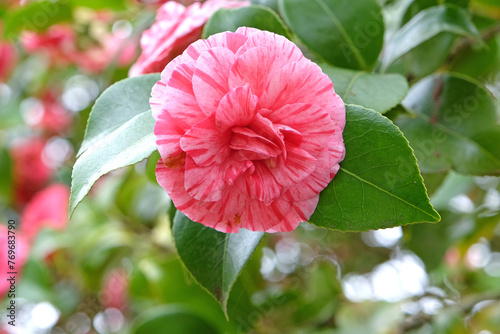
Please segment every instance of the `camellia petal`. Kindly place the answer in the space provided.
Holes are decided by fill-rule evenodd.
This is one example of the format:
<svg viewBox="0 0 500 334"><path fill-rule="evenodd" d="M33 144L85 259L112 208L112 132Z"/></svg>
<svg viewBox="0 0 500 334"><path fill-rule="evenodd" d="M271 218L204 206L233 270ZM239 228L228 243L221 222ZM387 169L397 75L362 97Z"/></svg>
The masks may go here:
<svg viewBox="0 0 500 334"><path fill-rule="evenodd" d="M181 148L185 152L200 166L206 166L214 163L221 164L226 158L230 151L229 145L230 137L229 133L219 132L217 127L215 125L215 114L202 121L195 125L181 138L180 143Z"/></svg>
<svg viewBox="0 0 500 334"><path fill-rule="evenodd" d="M255 231L275 232L292 230L312 215L318 202L319 194L334 177L344 156L342 133L345 123L345 107L339 96L335 94L332 83L319 67L304 57L298 47L282 36L252 28L239 28L236 33L224 32L194 43L162 71L161 79L153 88L151 104L156 119L155 134L161 158L158 163L156 173L159 184L167 191L177 209L185 213L190 219L224 232L232 233L244 228Z"/></svg>
<svg viewBox="0 0 500 334"><path fill-rule="evenodd" d="M288 104L295 103L306 103L315 104L321 107L330 114L335 107L335 96L331 92L333 88L333 84L329 78L324 76L319 66L307 59L302 60L285 64L280 69L275 75L271 76L271 80L260 98L261 100L261 107L276 110Z"/></svg>
<svg viewBox="0 0 500 334"><path fill-rule="evenodd" d="M230 91L220 100L216 113L216 120L217 124L221 130L225 130L233 126L246 126L251 123L257 112L258 96L253 95L248 85L235 88Z"/></svg>
<svg viewBox="0 0 500 334"><path fill-rule="evenodd" d="M219 47L215 47L204 52L199 56L196 62L196 66L192 80L193 90L200 108L207 114L213 113L217 110L220 100L225 96L228 91L228 76L232 66L236 58L234 54L228 49Z"/></svg>
<svg viewBox="0 0 500 334"><path fill-rule="evenodd" d="M216 165L206 166L199 166L189 155L186 162L185 181L185 187L188 193L197 200L208 202L212 202L220 200L222 197L222 193L225 183L225 173L223 169Z"/></svg>
<svg viewBox="0 0 500 334"><path fill-rule="evenodd" d="M230 89L248 84L253 93L258 96L262 95L269 83L270 79L275 73L272 72L275 55L265 48L261 47L256 47L249 50L237 58L232 67L228 79Z"/></svg>
<svg viewBox="0 0 500 334"><path fill-rule="evenodd" d="M192 43L198 40L201 36L203 27L210 17L218 10L222 8L235 8L247 6L251 3L247 1L215 0L208 0L203 3L195 2L187 7L173 1L168 1L159 8L155 22L150 29L144 31L140 41L142 53L137 61L131 68L129 72L129 76L137 76L142 74L160 72L171 61L185 50ZM229 45L233 45L235 39L228 37Z"/></svg>

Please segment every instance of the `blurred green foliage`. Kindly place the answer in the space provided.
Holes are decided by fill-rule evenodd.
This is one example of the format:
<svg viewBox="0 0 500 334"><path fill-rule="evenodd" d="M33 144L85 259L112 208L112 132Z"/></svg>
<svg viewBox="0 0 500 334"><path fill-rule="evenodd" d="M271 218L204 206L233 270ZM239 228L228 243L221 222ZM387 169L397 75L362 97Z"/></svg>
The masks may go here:
<svg viewBox="0 0 500 334"><path fill-rule="evenodd" d="M205 35L224 28L233 30L239 20L281 29L300 45L308 57L323 64L333 82L339 76L339 90L352 93L345 100L380 112L402 129L415 153L432 204L442 217L438 224L418 224L386 230L348 233L322 229L306 222L290 233L267 234L235 276L236 282L227 291L227 318L216 299L200 285L179 257L171 230L176 208L154 178L154 167L160 155L154 151L146 161L111 172L98 180L64 231L44 230L34 240L18 286L18 312L26 333L165 333L328 333L500 333L500 206L500 142L498 132L500 84L500 2L492 0L448 1L358 1L318 0L307 2L289 0L252 2L269 9L223 10L213 17L233 21L208 22ZM127 77L127 68L112 66L100 73L83 72L73 65L53 65L43 53L27 53L21 46L19 34L25 29L44 30L62 21L74 27L82 48L102 26L95 18L96 11L106 9L108 31L116 21L131 23L133 40L151 23L157 9L131 1L61 1L29 1L25 7L0 3L0 18L4 35L15 45L19 61L8 81L0 83L0 219L19 219L23 209L15 204L15 171L10 150L16 140L33 136L62 140L69 153L55 166L52 179L69 185L71 169L82 144L89 114L95 100L109 85ZM70 130L48 135L30 126L25 107L49 88L54 90L74 117ZM43 329L40 313L50 320L50 312L34 312L47 302L57 314L50 326ZM469 118L451 118L455 103L470 103ZM444 14L433 16L439 22L416 24L427 12ZM435 128L452 138L442 143L432 136ZM486 98L476 105L466 99L480 91ZM269 19L264 22L251 17L253 11L265 11ZM384 66L389 44L397 56ZM479 155L486 153L491 158L488 164ZM430 24L433 34L423 34ZM2 309L10 300L4 295ZM42 23L34 26L34 16ZM336 48L345 41L344 50Z"/></svg>

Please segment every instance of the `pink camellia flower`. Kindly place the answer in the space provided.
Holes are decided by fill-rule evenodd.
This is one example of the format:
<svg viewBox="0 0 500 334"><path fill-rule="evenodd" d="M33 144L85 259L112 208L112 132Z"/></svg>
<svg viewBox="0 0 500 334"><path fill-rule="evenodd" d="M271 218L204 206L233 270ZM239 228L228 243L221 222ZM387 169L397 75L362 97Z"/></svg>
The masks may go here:
<svg viewBox="0 0 500 334"><path fill-rule="evenodd" d="M21 216L21 229L29 240L35 239L41 229L47 227L62 231L66 226L68 221L68 209L70 193L69 187L64 184L54 184L36 194L30 202L26 206Z"/></svg>
<svg viewBox="0 0 500 334"><path fill-rule="evenodd" d="M9 293L11 287L11 283L8 279L15 275L15 288L18 283L18 279L22 269L28 258L29 252L29 245L22 233L21 233L16 229L9 230L7 226L3 224L0 224L0 266L1 270L0 277L0 298ZM12 240L12 236L15 236L15 249L10 249L9 245L13 245ZM14 259L9 258L9 249L14 251ZM18 274L8 274L15 271ZM11 260L14 264L7 262ZM8 231L12 231L9 235ZM12 264L13 268L10 267ZM9 244L10 239L11 243Z"/></svg>
<svg viewBox="0 0 500 334"><path fill-rule="evenodd" d="M188 47L184 53L167 65L161 75L161 80L153 88L150 102L156 122L154 132L161 157L156 170L157 181L168 193L177 208L193 220L224 232L237 232L240 227L255 231L291 231L302 221L308 220L317 205L320 191L325 188L335 175L344 156L342 132L345 124L345 107L340 97L335 94L332 83L316 64L305 58L298 47L284 37L268 32L250 28L239 28L235 33L227 32L216 34L205 40L199 40Z"/></svg>
<svg viewBox="0 0 500 334"><path fill-rule="evenodd" d="M192 43L201 37L203 26L214 13L221 8L235 8L249 5L248 1L209 0L202 4L198 2L186 7L174 1L170 1L164 4L158 11L156 21L151 28L143 33L141 40L142 53L137 61L131 68L129 74L131 77L143 74L157 72L161 72L170 61L180 54Z"/></svg>

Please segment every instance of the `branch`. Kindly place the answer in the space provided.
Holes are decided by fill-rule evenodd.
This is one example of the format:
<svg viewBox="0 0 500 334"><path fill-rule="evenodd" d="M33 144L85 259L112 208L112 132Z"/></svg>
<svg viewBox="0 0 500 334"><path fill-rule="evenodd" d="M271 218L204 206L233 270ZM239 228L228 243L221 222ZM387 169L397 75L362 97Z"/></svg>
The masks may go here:
<svg viewBox="0 0 500 334"><path fill-rule="evenodd" d="M473 45L476 40L473 38L469 37L457 45L450 53L446 62L447 63L449 63L453 60L456 55ZM481 38L483 41L487 41L494 37L496 34L500 32L500 24L492 27L486 30L481 34Z"/></svg>

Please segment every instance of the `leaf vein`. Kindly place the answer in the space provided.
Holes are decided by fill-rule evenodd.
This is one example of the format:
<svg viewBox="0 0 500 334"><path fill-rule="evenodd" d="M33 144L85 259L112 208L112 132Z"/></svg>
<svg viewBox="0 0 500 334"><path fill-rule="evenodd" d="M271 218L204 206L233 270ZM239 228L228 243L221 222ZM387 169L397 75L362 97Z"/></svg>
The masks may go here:
<svg viewBox="0 0 500 334"><path fill-rule="evenodd" d="M397 199L409 206L410 206L419 211L434 219L440 219L437 217L435 217L427 212L418 207L411 203L399 197L380 187L368 181L349 171L342 167L340 167L341 170L346 173L357 179L361 182L371 186L395 199Z"/></svg>

